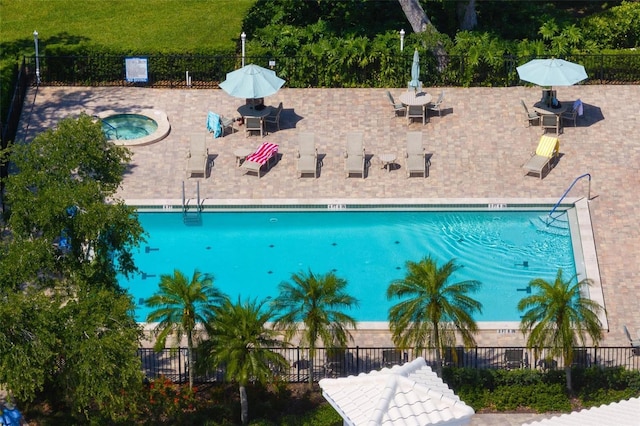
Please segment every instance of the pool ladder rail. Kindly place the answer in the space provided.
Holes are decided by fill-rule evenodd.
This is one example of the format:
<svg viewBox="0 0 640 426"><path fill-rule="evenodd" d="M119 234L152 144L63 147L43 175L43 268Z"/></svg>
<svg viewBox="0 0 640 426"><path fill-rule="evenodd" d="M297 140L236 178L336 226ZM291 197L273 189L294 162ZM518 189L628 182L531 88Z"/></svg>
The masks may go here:
<svg viewBox="0 0 640 426"><path fill-rule="evenodd" d="M183 223L188 226L202 226L202 202L200 198L199 181L196 182L196 201L195 210L191 210L192 208L189 203L191 200L187 200L185 193L185 183L183 180L182 185L182 201Z"/></svg>

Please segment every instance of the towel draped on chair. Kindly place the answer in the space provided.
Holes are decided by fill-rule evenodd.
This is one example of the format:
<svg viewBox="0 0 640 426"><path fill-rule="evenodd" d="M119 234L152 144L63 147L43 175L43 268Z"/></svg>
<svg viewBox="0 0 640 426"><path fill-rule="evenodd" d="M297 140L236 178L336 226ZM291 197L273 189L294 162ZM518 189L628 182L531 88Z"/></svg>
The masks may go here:
<svg viewBox="0 0 640 426"><path fill-rule="evenodd" d="M579 99L578 99L574 102L573 106L573 110L576 111L578 116L582 117L583 115L583 104L581 100Z"/></svg>
<svg viewBox="0 0 640 426"><path fill-rule="evenodd" d="M214 138L222 137L222 127L220 117L218 114L212 112L208 112L207 121L207 130L213 134Z"/></svg>
<svg viewBox="0 0 640 426"><path fill-rule="evenodd" d="M246 157L246 161L249 162L249 161L254 162L261 164L264 164L278 152L278 145L276 144L266 142L261 144L259 148L252 154Z"/></svg>

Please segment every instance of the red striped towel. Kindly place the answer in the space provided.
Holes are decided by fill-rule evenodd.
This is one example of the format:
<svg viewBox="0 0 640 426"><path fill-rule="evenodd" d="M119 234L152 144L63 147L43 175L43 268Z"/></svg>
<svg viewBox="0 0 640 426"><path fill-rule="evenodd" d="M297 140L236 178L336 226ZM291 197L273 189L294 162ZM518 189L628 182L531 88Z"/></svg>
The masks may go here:
<svg viewBox="0 0 640 426"><path fill-rule="evenodd" d="M278 145L276 144L265 142L252 154L246 157L246 161L250 161L255 162L260 164L264 164L273 156L278 152Z"/></svg>

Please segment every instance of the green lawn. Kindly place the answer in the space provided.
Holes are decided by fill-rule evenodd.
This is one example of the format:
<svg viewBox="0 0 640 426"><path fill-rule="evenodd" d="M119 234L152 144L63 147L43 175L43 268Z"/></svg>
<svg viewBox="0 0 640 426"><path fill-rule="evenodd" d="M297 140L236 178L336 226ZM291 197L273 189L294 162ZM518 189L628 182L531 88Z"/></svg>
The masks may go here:
<svg viewBox="0 0 640 426"><path fill-rule="evenodd" d="M42 48L46 49L47 43L72 43L84 41L142 53L150 51L176 52L201 51L208 49L232 48L238 43L241 31L242 19L256 0L19 0L0 0L0 39L1 55L34 55L33 31L37 29Z"/></svg>

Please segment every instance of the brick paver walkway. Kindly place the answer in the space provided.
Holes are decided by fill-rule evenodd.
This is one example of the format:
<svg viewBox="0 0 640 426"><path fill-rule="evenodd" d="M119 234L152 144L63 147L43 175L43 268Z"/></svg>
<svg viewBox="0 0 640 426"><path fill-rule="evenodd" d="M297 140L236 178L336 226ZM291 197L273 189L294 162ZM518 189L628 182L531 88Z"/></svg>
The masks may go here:
<svg viewBox="0 0 640 426"><path fill-rule="evenodd" d="M406 119L394 117L383 89L283 89L265 100L270 105L284 104L280 130L263 137L245 137L244 130L218 139L208 138L207 144L213 160L209 175L204 179L186 179L185 170L189 134L206 132L206 115L209 110L228 116L237 116L236 108L243 103L219 90L184 90L129 88L86 88L46 87L31 91L23 115L23 128L18 137L28 140L63 117L85 111L93 115L105 110L160 109L168 114L173 129L167 138L155 144L131 148L134 155L119 196L133 203L149 200L163 204L180 204L182 183L186 181L187 197L195 196L195 182L199 180L201 196L209 202L221 203L244 201L259 203L273 199L284 200L338 202L343 200L442 199L534 199L555 202L579 175L592 174L590 210L610 329L603 345L628 345L621 326L625 323L633 333L640 332L640 235L638 223L640 216L640 86L575 86L558 89L559 100L570 102L579 97L585 104L585 116L578 119L578 127L566 127L560 137L562 155L558 165L543 180L524 176L521 167L535 149L541 133L540 127L527 127L520 99L531 105L540 98L540 89L519 87L499 88L445 88L444 112L424 126L420 123L408 125ZM240 174L235 164L234 148L256 148L263 140L280 144L281 161L260 179ZM432 162L429 178L406 178L403 158L407 130L423 132L425 145ZM365 179L345 178L343 155L347 131L364 131L366 151L372 162ZM296 178L296 135L302 131L315 133L319 152L324 159L319 178ZM520 333L500 337L494 331L481 334L478 344L491 345L498 344L521 345L525 342ZM386 331L359 331L358 344L390 344ZM399 167L389 172L380 168L377 156L384 153L397 154ZM571 190L570 197L587 197L588 181L582 180ZM403 89L391 89L396 99ZM441 89L429 88L435 97Z"/></svg>

